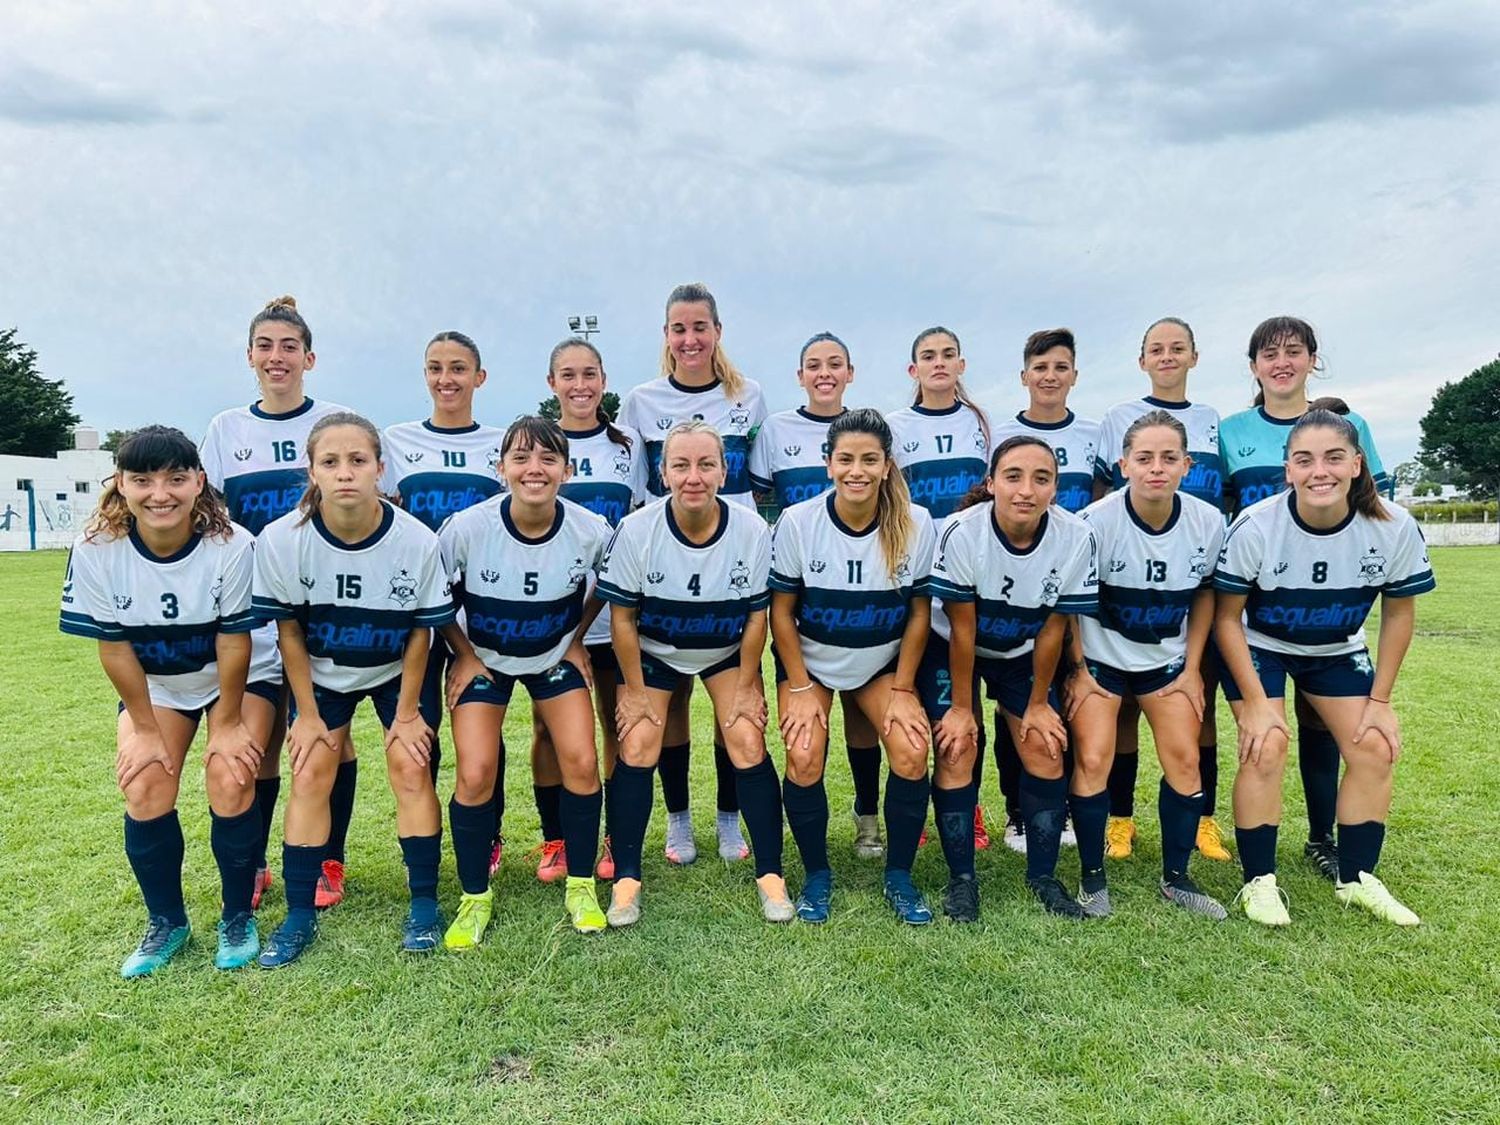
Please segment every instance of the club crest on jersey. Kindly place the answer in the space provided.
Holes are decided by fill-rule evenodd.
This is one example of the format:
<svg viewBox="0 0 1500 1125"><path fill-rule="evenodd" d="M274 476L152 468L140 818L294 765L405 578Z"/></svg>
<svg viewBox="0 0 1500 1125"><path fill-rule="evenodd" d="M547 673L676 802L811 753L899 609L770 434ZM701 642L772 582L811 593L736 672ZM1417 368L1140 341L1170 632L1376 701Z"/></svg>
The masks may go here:
<svg viewBox="0 0 1500 1125"><path fill-rule="evenodd" d="M812 573L821 574L826 570L827 564L824 560L814 559L809 562L809 569Z"/></svg>
<svg viewBox="0 0 1500 1125"><path fill-rule="evenodd" d="M496 583L500 580L501 576L499 572L493 569L485 568L480 571L480 577L482 581L488 584L492 584Z"/></svg>
<svg viewBox="0 0 1500 1125"><path fill-rule="evenodd" d="M1056 601L1060 593L1061 585L1061 577L1054 566L1042 580L1041 587L1043 600L1050 603Z"/></svg>
<svg viewBox="0 0 1500 1125"><path fill-rule="evenodd" d="M744 407L742 403L737 402L731 410L729 416L730 425L740 430L748 429L750 420L750 414L748 409Z"/></svg>
<svg viewBox="0 0 1500 1125"><path fill-rule="evenodd" d="M921 441L913 440L903 442L901 447L904 452L909 453L917 451L920 447Z"/></svg>
<svg viewBox="0 0 1500 1125"><path fill-rule="evenodd" d="M729 584L733 589L742 591L748 589L750 584L750 573L748 568L741 559L736 561L729 574Z"/></svg>
<svg viewBox="0 0 1500 1125"><path fill-rule="evenodd" d="M316 583L316 579L309 576L299 576L299 582L306 590L312 590Z"/></svg>
<svg viewBox="0 0 1500 1125"><path fill-rule="evenodd" d="M982 454L986 449L986 440L984 434L980 431L975 431L973 438L975 449Z"/></svg>
<svg viewBox="0 0 1500 1125"><path fill-rule="evenodd" d="M1201 578L1207 575L1208 565L1205 548L1200 546L1196 550L1190 562L1190 574L1195 577Z"/></svg>
<svg viewBox="0 0 1500 1125"><path fill-rule="evenodd" d="M584 561L581 557L576 557L569 569L568 576L569 583L576 586L583 582L588 572L588 568Z"/></svg>
<svg viewBox="0 0 1500 1125"><path fill-rule="evenodd" d="M1371 547L1369 551L1360 558L1360 572L1362 577L1367 584L1373 584L1384 581L1386 560L1375 547Z"/></svg>
<svg viewBox="0 0 1500 1125"><path fill-rule="evenodd" d="M404 608L417 600L417 582L406 568L403 568L390 578L390 587L389 598Z"/></svg>
<svg viewBox="0 0 1500 1125"><path fill-rule="evenodd" d="M659 418L656 424L659 431L666 432L672 429L675 423L674 419L668 417L666 418Z"/></svg>
<svg viewBox="0 0 1500 1125"><path fill-rule="evenodd" d="M902 556L895 569L894 576L898 582L906 580L911 577L911 569L909 564L910 558L910 554Z"/></svg>
<svg viewBox="0 0 1500 1125"><path fill-rule="evenodd" d="M249 460L253 455L253 448L241 448L234 450L233 455L236 460L242 462Z"/></svg>
<svg viewBox="0 0 1500 1125"><path fill-rule="evenodd" d="M801 446L796 444L784 446L784 452L787 457L795 457L801 453Z"/></svg>
<svg viewBox="0 0 1500 1125"><path fill-rule="evenodd" d="M628 450L621 449L617 452L613 464L613 472L622 479L628 479L631 468L631 458Z"/></svg>
<svg viewBox="0 0 1500 1125"><path fill-rule="evenodd" d="M1352 662L1357 670L1364 675L1372 675L1374 671L1373 664L1367 651L1362 651L1352 655Z"/></svg>
<svg viewBox="0 0 1500 1125"><path fill-rule="evenodd" d="M125 611L130 609L133 603L133 597L126 595L117 594L113 596L113 601L116 608L121 611Z"/></svg>
<svg viewBox="0 0 1500 1125"><path fill-rule="evenodd" d="M1091 441L1085 443L1083 450L1084 462L1085 466L1093 464L1097 451L1095 443Z"/></svg>
<svg viewBox="0 0 1500 1125"><path fill-rule="evenodd" d="M1210 425L1206 435L1206 444L1210 447L1218 447L1219 428L1217 423Z"/></svg>
<svg viewBox="0 0 1500 1125"><path fill-rule="evenodd" d="M485 455L486 464L491 471L497 471L501 461L501 451L497 446L487 451Z"/></svg>
<svg viewBox="0 0 1500 1125"><path fill-rule="evenodd" d="M410 452L404 454L404 459L409 463L415 464L423 460L424 456L424 452L419 450Z"/></svg>
<svg viewBox="0 0 1500 1125"><path fill-rule="evenodd" d="M1114 574L1121 573L1125 570L1127 565L1124 559L1111 559L1109 563L1108 570L1109 574Z"/></svg>
<svg viewBox="0 0 1500 1125"><path fill-rule="evenodd" d="M665 573L658 571L651 571L646 575L648 583L655 585L662 583L665 579Z"/></svg>

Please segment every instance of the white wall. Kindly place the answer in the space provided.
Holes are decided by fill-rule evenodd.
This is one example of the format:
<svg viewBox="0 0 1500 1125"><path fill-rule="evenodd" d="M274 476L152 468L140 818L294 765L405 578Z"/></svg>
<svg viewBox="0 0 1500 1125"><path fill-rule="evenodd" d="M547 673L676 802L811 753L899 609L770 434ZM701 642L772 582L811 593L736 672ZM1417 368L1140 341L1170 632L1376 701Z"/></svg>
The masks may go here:
<svg viewBox="0 0 1500 1125"><path fill-rule="evenodd" d="M1480 523L1456 523L1437 520L1421 523L1423 534L1429 546L1457 546L1490 545L1500 543L1500 526L1496 522Z"/></svg>
<svg viewBox="0 0 1500 1125"><path fill-rule="evenodd" d="M33 544L27 493L16 486L20 480L32 480L35 499L35 547L40 548L69 547L97 504L103 481L113 473L113 456L108 452L96 450L66 450L51 458L0 455L0 551L28 550ZM86 492L77 491L80 485L88 487Z"/></svg>

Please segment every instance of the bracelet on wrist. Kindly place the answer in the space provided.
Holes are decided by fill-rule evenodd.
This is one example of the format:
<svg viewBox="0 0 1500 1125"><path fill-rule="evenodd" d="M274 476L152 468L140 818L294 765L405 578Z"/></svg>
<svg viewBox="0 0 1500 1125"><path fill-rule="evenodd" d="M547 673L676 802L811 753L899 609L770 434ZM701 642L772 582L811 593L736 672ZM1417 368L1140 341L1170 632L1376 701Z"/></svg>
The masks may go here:
<svg viewBox="0 0 1500 1125"><path fill-rule="evenodd" d="M797 694L811 691L815 685L811 682L806 685L801 687L789 687L788 690L790 694Z"/></svg>
<svg viewBox="0 0 1500 1125"><path fill-rule="evenodd" d="M893 685L890 690L893 692L914 693L914 688L908 687L901 687Z"/></svg>
<svg viewBox="0 0 1500 1125"><path fill-rule="evenodd" d="M1390 698L1383 699L1370 695L1368 697L1370 701L1385 705L1390 705Z"/></svg>

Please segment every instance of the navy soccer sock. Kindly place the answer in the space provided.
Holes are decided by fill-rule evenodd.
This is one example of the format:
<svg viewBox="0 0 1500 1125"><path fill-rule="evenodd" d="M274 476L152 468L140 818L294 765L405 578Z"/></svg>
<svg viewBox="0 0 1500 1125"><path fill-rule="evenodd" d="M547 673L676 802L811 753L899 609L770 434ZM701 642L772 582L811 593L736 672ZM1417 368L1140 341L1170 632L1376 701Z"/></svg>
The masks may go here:
<svg viewBox="0 0 1500 1125"><path fill-rule="evenodd" d="M612 838L613 828L613 791L612 778L605 778L602 783L603 795L603 815L604 833L607 838Z"/></svg>
<svg viewBox="0 0 1500 1125"><path fill-rule="evenodd" d="M974 819L978 788L972 784L953 789L941 788L934 783L930 792L939 838L952 877L973 876L975 872Z"/></svg>
<svg viewBox="0 0 1500 1125"><path fill-rule="evenodd" d="M733 813L741 811L741 804L738 792L735 769L725 747L716 740L714 748L714 755L717 787L716 798L716 807L719 812Z"/></svg>
<svg viewBox="0 0 1500 1125"><path fill-rule="evenodd" d="M1309 841L1324 841L1332 836L1335 822L1340 760L1336 739L1325 729L1303 726L1298 729L1299 770L1302 778L1309 822Z"/></svg>
<svg viewBox="0 0 1500 1125"><path fill-rule="evenodd" d="M769 874L782 874L783 814L780 782L769 756L765 756L756 764L746 769L733 767L738 790L737 803L749 834L757 878Z"/></svg>
<svg viewBox="0 0 1500 1125"><path fill-rule="evenodd" d="M644 838L653 806L652 779L654 767L637 767L621 761L616 764L612 780L614 815L612 849L616 865L616 878L641 879L641 861Z"/></svg>
<svg viewBox="0 0 1500 1125"><path fill-rule="evenodd" d="M1118 817L1132 817L1134 813L1135 788L1139 770L1139 753L1123 754L1117 752L1112 763L1107 786L1109 797L1109 814Z"/></svg>
<svg viewBox="0 0 1500 1125"><path fill-rule="evenodd" d="M437 784L442 754L440 738L438 732L434 730L429 759L429 770L434 786Z"/></svg>
<svg viewBox="0 0 1500 1125"><path fill-rule="evenodd" d="M885 870L911 872L921 833L925 824L930 795L930 781L925 773L917 779L907 779L892 771L888 776L884 805L887 840Z"/></svg>
<svg viewBox="0 0 1500 1125"><path fill-rule="evenodd" d="M286 924L296 927L312 926L316 918L315 899L316 887L326 853L326 844L303 846L284 844L282 866L288 912Z"/></svg>
<svg viewBox="0 0 1500 1125"><path fill-rule="evenodd" d="M1199 746L1199 760L1200 778L1202 783L1203 799L1200 813L1201 817L1213 817L1216 811L1219 768L1217 743Z"/></svg>
<svg viewBox="0 0 1500 1125"><path fill-rule="evenodd" d="M461 804L456 797L451 798L448 806L450 830L457 874L463 892L467 894L481 894L489 888L488 862L494 834L493 805L490 800L474 806Z"/></svg>
<svg viewBox="0 0 1500 1125"><path fill-rule="evenodd" d="M282 780L279 775L275 777L258 779L255 781L256 803L260 820L258 842L258 866L263 868L268 865L268 847L273 825L274 815Z"/></svg>
<svg viewBox="0 0 1500 1125"><path fill-rule="evenodd" d="M1248 882L1263 875L1276 873L1276 846L1279 825L1273 824L1263 824L1252 828L1242 828L1237 825L1235 831L1236 843L1242 865L1244 881Z"/></svg>
<svg viewBox="0 0 1500 1125"><path fill-rule="evenodd" d="M533 785L534 798L539 817L541 837L545 841L553 841L564 838L560 808L560 803L563 786L559 785Z"/></svg>
<svg viewBox="0 0 1500 1125"><path fill-rule="evenodd" d="M399 837L399 841L408 874L408 884L411 897L411 915L414 920L425 923L433 921L437 915L437 889L440 863L441 831L431 835Z"/></svg>
<svg viewBox="0 0 1500 1125"><path fill-rule="evenodd" d="M493 807L494 825L492 844L499 842L502 835L503 814L505 810L505 793L506 747L502 736L499 741L497 751L497 768L495 784L491 801Z"/></svg>
<svg viewBox="0 0 1500 1125"><path fill-rule="evenodd" d="M1001 710L996 708L996 738L994 751L999 777L999 782L1008 820L1020 820L1019 803L1020 779L1022 767L1009 727Z"/></svg>
<svg viewBox="0 0 1500 1125"><path fill-rule="evenodd" d="M663 800L666 809L670 814L689 810L689 788L690 744L684 743L662 747L657 768L660 778Z"/></svg>
<svg viewBox="0 0 1500 1125"><path fill-rule="evenodd" d="M211 811L211 848L221 877L222 918L227 921L239 913L250 913L259 856L261 821L260 811L252 800L251 806L241 814L224 818Z"/></svg>
<svg viewBox="0 0 1500 1125"><path fill-rule="evenodd" d="M809 786L802 786L787 778L783 784L783 791L786 819L800 854L806 873L830 869L827 842L829 807L824 779L820 778Z"/></svg>
<svg viewBox="0 0 1500 1125"><path fill-rule="evenodd" d="M1066 818L1066 783L1063 778L1047 779L1038 777L1023 768L1020 784L1020 806L1026 832L1027 848L1027 880L1055 877L1063 825ZM1084 829L1074 818L1081 856L1084 848Z"/></svg>
<svg viewBox="0 0 1500 1125"><path fill-rule="evenodd" d="M1358 881L1360 872L1367 872L1373 875L1381 853L1386 831L1385 823L1376 821L1368 821L1357 824L1338 824L1339 882L1348 884Z"/></svg>
<svg viewBox="0 0 1500 1125"><path fill-rule="evenodd" d="M562 787L559 797L560 832L565 844L568 877L592 877L594 860L597 855L603 799L603 789L597 789L591 794L577 794Z"/></svg>
<svg viewBox="0 0 1500 1125"><path fill-rule="evenodd" d="M342 863L345 859L345 847L348 830L351 822L357 784L358 759L339 763L329 796L330 818L330 833L324 858Z"/></svg>
<svg viewBox="0 0 1500 1125"><path fill-rule="evenodd" d="M1107 791L1086 796L1069 795L1067 799L1073 822L1079 855L1081 872L1086 876L1093 876L1103 872L1104 866L1105 832L1110 811L1110 798ZM1030 839L1028 830L1028 854L1030 849Z"/></svg>
<svg viewBox="0 0 1500 1125"><path fill-rule="evenodd" d="M149 916L167 918L175 927L187 924L182 885L182 868L185 846L178 813L175 809L161 816L144 821L136 820L126 813L124 825L124 843L126 854L142 892Z"/></svg>
<svg viewBox="0 0 1500 1125"><path fill-rule="evenodd" d="M880 810L880 774L882 757L880 747L857 747L849 745L846 749L854 790L854 813L861 816L878 814Z"/></svg>
<svg viewBox="0 0 1500 1125"><path fill-rule="evenodd" d="M1171 787L1163 776L1159 783L1158 812L1161 827L1163 876L1164 880L1171 883L1186 873L1190 856L1195 845L1197 828L1204 805L1204 793L1182 794Z"/></svg>

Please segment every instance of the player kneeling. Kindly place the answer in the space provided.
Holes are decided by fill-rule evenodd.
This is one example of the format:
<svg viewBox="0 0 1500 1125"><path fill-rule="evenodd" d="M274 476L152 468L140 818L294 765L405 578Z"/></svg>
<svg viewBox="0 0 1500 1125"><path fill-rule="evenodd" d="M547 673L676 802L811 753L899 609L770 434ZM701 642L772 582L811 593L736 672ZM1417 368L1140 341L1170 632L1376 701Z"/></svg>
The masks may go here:
<svg viewBox="0 0 1500 1125"><path fill-rule="evenodd" d="M1282 781L1289 736L1285 715L1285 682L1289 676L1335 738L1346 769L1338 794L1338 899L1398 925L1419 925L1419 917L1395 899L1374 874L1384 839L1401 736L1390 697L1414 630L1414 596L1436 587L1420 530L1405 510L1380 499L1354 424L1330 410L1314 408L1303 414L1290 430L1286 451L1288 491L1252 505L1231 526L1214 582L1219 591L1215 635L1232 678L1224 684L1239 726L1240 769L1234 787L1236 835L1246 882L1237 901L1253 921L1282 926L1291 921L1275 878ZM1382 599L1378 663L1372 664L1362 629L1377 595Z"/></svg>
<svg viewBox="0 0 1500 1125"><path fill-rule="evenodd" d="M128 436L116 452L116 474L106 485L98 509L70 556L59 621L62 632L98 640L100 662L121 700L117 726L116 777L126 801L125 850L147 905L147 933L120 969L126 979L154 973L186 945L191 935L182 886L184 839L176 808L182 765L205 711L210 724L204 774L212 818L211 846L221 877L222 908L215 965L222 970L242 967L258 956L259 939L252 907L261 826L254 781L273 723L281 686L274 647L252 653L253 537L229 519L225 505L207 484L197 450L179 430L151 425Z"/></svg>

